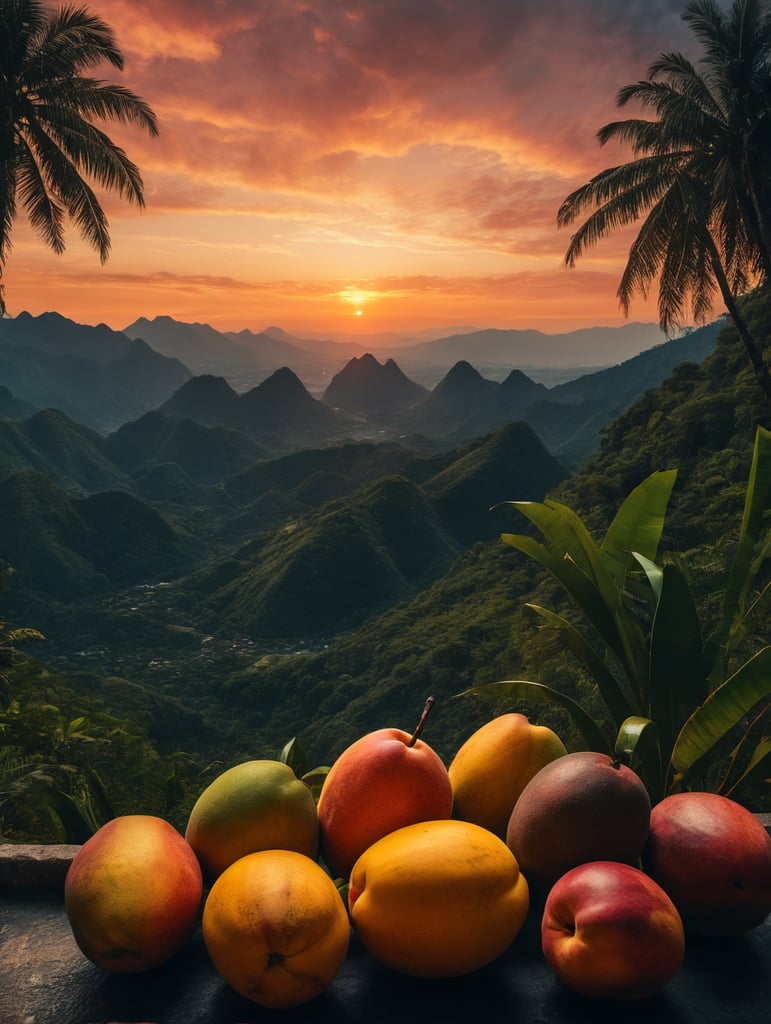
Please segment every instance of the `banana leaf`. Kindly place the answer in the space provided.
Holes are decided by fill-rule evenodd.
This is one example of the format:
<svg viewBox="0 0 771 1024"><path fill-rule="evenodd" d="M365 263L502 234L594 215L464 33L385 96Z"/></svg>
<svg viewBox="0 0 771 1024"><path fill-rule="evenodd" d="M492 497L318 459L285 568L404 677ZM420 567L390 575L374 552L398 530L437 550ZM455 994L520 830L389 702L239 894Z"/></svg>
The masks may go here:
<svg viewBox="0 0 771 1024"><path fill-rule="evenodd" d="M710 640L715 659L715 668L712 675L713 684L722 676L724 657L718 657L720 649L724 651L740 625L743 616L748 594L762 562L771 552L771 533L762 543L760 552L755 553L767 511L771 506L771 432L759 426L756 431L755 442L739 538L725 586L721 620Z"/></svg>
<svg viewBox="0 0 771 1024"><path fill-rule="evenodd" d="M506 502L517 509L539 530L550 546L550 550L565 559L572 560L593 583L609 607L613 607L616 597L617 589L605 565L599 548L579 516L568 507L547 499L544 503L530 502Z"/></svg>
<svg viewBox="0 0 771 1024"><path fill-rule="evenodd" d="M672 756L672 763L677 774L676 781L682 786L704 770L716 756L721 745L746 716L762 702L771 700L771 645L762 649L740 667L734 674L715 690L684 724L676 741Z"/></svg>
<svg viewBox="0 0 771 1024"><path fill-rule="evenodd" d="M575 700L543 684L524 680L506 680L470 688L455 696L462 697L474 696L492 700L507 698L518 700L528 700L538 703L559 707L568 713L581 734L589 750L600 752L612 753L613 747L594 721Z"/></svg>
<svg viewBox="0 0 771 1024"><path fill-rule="evenodd" d="M615 742L615 753L618 759L628 765L640 775L648 790L652 803L657 802L664 797L665 785L658 728L655 722L640 716L630 716L621 725Z"/></svg>
<svg viewBox="0 0 771 1024"><path fill-rule="evenodd" d="M600 546L606 560L606 565L618 586L622 586L628 569L630 554L635 551L651 561L656 558L668 505L677 475L677 469L653 473L632 491L623 502L610 525Z"/></svg>
<svg viewBox="0 0 771 1024"><path fill-rule="evenodd" d="M767 729L771 711L771 706L766 705L749 725L731 754L722 779L716 787L716 791L726 796L740 794L755 785L769 783L767 776L771 771L771 761L767 760L770 742ZM747 751L752 751L748 756Z"/></svg>
<svg viewBox="0 0 771 1024"><path fill-rule="evenodd" d="M581 660L590 673L617 727L629 716L633 714L634 710L629 700L603 658L585 636L564 617L533 603L529 603L525 606L530 608L547 621L557 632L559 640L563 646Z"/></svg>
<svg viewBox="0 0 771 1024"><path fill-rule="evenodd" d="M709 692L706 676L702 664L702 640L699 618L687 580L681 570L675 564L668 564L662 570L660 591L650 635L649 715L658 725L663 757L668 762L680 729L696 708L703 704Z"/></svg>
<svg viewBox="0 0 771 1024"><path fill-rule="evenodd" d="M728 786L719 790L720 794L735 800L740 800L742 796L756 786L760 785L767 786L771 779L771 739L765 738L756 746L749 763L743 773Z"/></svg>
<svg viewBox="0 0 771 1024"><path fill-rule="evenodd" d="M630 655L628 639L619 627L616 615L621 615L625 620L625 625L635 638L641 649L645 649L641 633L638 640L639 626L628 616L623 616L620 594L616 591L614 600L608 603L591 578L570 557L560 557L532 538L525 535L502 534L502 540L531 557L554 575L623 665L632 686L638 693L639 664L635 657Z"/></svg>

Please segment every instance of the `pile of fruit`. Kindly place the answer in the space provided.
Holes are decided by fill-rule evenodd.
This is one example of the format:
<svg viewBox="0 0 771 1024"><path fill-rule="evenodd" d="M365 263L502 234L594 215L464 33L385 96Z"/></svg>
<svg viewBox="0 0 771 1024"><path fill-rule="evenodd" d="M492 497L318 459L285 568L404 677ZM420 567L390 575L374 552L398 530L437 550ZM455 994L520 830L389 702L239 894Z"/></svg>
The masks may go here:
<svg viewBox="0 0 771 1024"><path fill-rule="evenodd" d="M760 925L771 911L771 838L750 811L722 795L693 792L670 795L653 807L639 775L606 754L568 751L554 732L514 713L499 715L477 730L460 748L448 768L420 735L430 701L414 734L390 727L369 733L348 747L329 769L317 803L310 787L282 760L254 760L229 768L201 793L191 812L184 837L161 817L124 815L107 823L77 852L65 880L65 906L76 942L86 957L107 971L134 972L158 966L183 948L200 922L204 943L215 969L241 995L266 1007L291 1007L310 1001L331 984L347 957L352 928L372 956L396 971L432 979L474 972L505 953L531 912L540 914L543 957L562 984L585 995L605 999L639 999L661 990L681 969L688 933L731 937Z"/></svg>

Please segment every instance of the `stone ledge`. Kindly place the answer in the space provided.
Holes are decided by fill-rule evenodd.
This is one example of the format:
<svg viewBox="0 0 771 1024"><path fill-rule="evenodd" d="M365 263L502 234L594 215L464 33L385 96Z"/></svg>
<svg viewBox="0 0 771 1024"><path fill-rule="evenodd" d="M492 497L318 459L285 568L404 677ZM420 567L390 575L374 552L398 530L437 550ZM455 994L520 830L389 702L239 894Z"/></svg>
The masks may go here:
<svg viewBox="0 0 771 1024"><path fill-rule="evenodd" d="M1 844L0 849L0 893L26 895L30 893L50 893L62 890L69 865L80 847L75 845Z"/></svg>
<svg viewBox="0 0 771 1024"><path fill-rule="evenodd" d="M69 865L80 847L75 845L0 844L0 893L5 895L61 892ZM755 815L771 836L771 812Z"/></svg>

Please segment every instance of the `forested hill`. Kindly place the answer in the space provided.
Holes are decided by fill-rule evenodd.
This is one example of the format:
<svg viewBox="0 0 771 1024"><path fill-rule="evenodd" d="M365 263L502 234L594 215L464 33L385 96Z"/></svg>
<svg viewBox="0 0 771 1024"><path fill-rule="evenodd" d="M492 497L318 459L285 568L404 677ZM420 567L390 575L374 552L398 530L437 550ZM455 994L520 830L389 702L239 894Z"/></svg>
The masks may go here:
<svg viewBox="0 0 771 1024"><path fill-rule="evenodd" d="M21 707L45 690L46 707L62 705L70 721L85 713L89 725L114 714L127 724L109 735L141 736L142 758L106 744L88 749L110 753L96 766L121 795L135 772L158 790L184 766L196 791L207 768L260 756L274 757L296 735L312 764L329 764L345 746L365 732L385 725L413 729L429 694L437 699L423 737L447 760L473 729L500 709L457 699L471 685L507 679L535 679L573 694L600 715L575 663L525 607L529 600L553 608L561 593L526 557L500 541L499 531L524 532L524 518L510 506L499 510L495 533L463 537L461 523L486 516L492 503L523 498L521 493L501 493L495 482L530 435L519 423L495 436L446 461L430 456L406 463L389 450L388 480L362 476L363 489L345 502L283 526L283 538L266 533L234 558L217 561L195 589L164 586L83 607L72 601L66 608L66 626L74 636L84 621L114 638L115 644L90 653L89 672L64 661L46 663L46 647L20 667L15 679ZM600 538L628 491L654 470L678 469L661 554L680 557L698 579L717 578L735 544L757 424L771 429L771 414L733 328L724 328L713 353L702 364L684 363L661 385L643 395L605 429L601 448L571 477L555 474L549 495L575 509ZM248 636L253 623L269 629L263 601L284 568L294 580L279 597L292 607L292 589L309 581L309 549L300 547L305 532L318 525L313 563L318 593L334 582L335 567L323 546L342 522L333 542L345 545L349 522L368 540L367 557L387 571L389 599L398 602L383 611L369 603L365 622L345 633L330 629L311 641L300 636L306 608L297 604L294 639ZM70 547L100 579L123 571L99 531L115 510L89 498L63 501L52 492L47 501L61 535L79 541ZM272 468L278 478L241 480L252 503L283 495L274 488L291 484L294 503L302 476L298 455ZM750 327L771 361L771 297L756 296L745 304ZM159 521L150 521L157 550L185 558L189 539L180 531L164 534ZM565 717L522 706L531 717L546 720L576 744ZM400 516L407 508L418 527L416 546L404 546ZM20 472L24 501L42 484L30 469ZM148 770L149 748L172 760ZM219 635L214 597L220 604L228 631ZM184 821L185 787L173 810ZM30 439L19 434L5 440L17 449Z"/></svg>
<svg viewBox="0 0 771 1024"><path fill-rule="evenodd" d="M362 731L385 724L409 728L430 693L437 698L427 738L447 757L492 708L462 705L454 696L472 685L510 678L531 678L576 692L576 665L553 647L524 606L538 585L542 604L559 599L553 584L545 582L529 561L498 540L476 544L446 576L412 600L343 638L323 653L295 658L274 658L230 678L228 685L239 719L268 725L259 735L298 733L315 758L326 760ZM680 552L696 566L708 556L710 568L726 563L740 522L756 426L771 428L771 416L733 328L724 329L715 352L702 365L684 364L660 387L646 394L609 428L601 448L582 471L555 488L551 496L575 508L602 535L624 496L651 471L675 468L679 471L661 550L669 554ZM771 359L771 305L756 298L748 305L749 320ZM525 524L513 509L508 530L522 533ZM266 721L265 698L268 693L271 709Z"/></svg>
<svg viewBox="0 0 771 1024"><path fill-rule="evenodd" d="M600 528L624 495L653 470L678 468L678 477L665 530L665 544L673 551L687 551L733 535L738 525L756 425L771 428L771 415L735 329L729 326L720 333L715 351L700 364L682 363L659 387L642 395L631 407L606 428L602 444L580 472L557 488L555 494ZM751 331L764 349L766 364L771 363L771 299L757 294L745 303L745 313Z"/></svg>

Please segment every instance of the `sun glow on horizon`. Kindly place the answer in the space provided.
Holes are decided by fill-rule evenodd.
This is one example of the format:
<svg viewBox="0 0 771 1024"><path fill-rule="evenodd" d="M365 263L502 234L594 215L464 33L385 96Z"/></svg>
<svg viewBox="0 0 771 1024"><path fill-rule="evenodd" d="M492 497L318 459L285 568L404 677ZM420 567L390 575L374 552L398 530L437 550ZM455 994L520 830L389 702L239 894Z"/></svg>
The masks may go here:
<svg viewBox="0 0 771 1024"><path fill-rule="evenodd" d="M336 296L341 302L354 307L353 313L356 318L361 318L364 314L365 306L376 299L381 297L381 293L371 290L365 290L349 286L336 293Z"/></svg>

